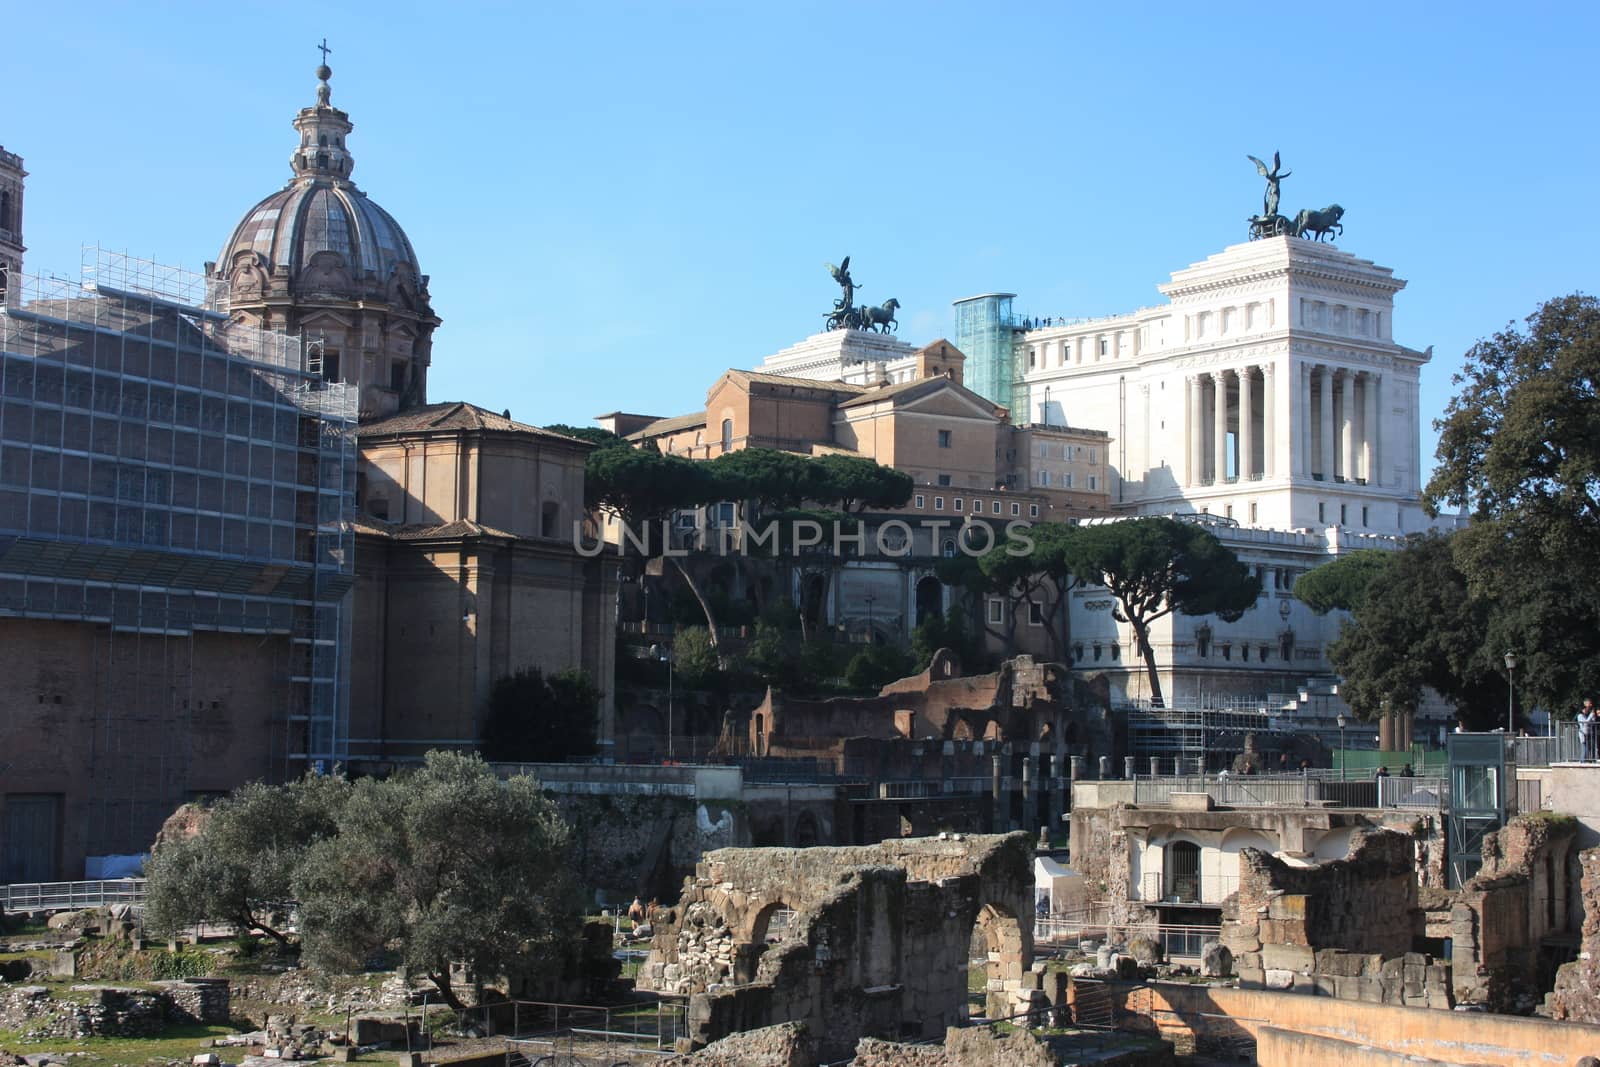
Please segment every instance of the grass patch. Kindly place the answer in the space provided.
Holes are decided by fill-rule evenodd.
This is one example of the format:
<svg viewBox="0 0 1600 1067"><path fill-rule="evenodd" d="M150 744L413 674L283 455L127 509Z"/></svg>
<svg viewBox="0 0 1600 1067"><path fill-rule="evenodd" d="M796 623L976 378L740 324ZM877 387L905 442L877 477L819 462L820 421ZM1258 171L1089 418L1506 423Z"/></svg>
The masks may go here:
<svg viewBox="0 0 1600 1067"><path fill-rule="evenodd" d="M80 1039L51 1039L36 1041L25 1040L15 1030L0 1030L0 1046L14 1053L53 1052L73 1051L73 1067L140 1067L151 1060L180 1060L187 1063L194 1055L208 1051L210 1039L238 1032L232 1026L189 1024L168 1027L160 1037L140 1038L95 1037Z"/></svg>

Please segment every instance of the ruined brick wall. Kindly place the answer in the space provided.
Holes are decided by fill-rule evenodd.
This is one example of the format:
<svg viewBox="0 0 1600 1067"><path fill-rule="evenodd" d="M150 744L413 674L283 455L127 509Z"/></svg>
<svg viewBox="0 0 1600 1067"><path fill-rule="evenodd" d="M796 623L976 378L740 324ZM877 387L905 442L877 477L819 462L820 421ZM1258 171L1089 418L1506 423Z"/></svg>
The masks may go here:
<svg viewBox="0 0 1600 1067"><path fill-rule="evenodd" d="M1552 1018L1600 1025L1600 848L1586 850L1578 855L1578 862L1581 872L1580 890L1583 918L1579 956L1577 960L1563 965L1558 971L1554 990L1549 1000Z"/></svg>
<svg viewBox="0 0 1600 1067"><path fill-rule="evenodd" d="M1410 836L1389 830L1360 831L1353 837L1349 858L1313 867L1293 867L1257 849L1240 852L1241 873L1235 917L1224 921L1221 940L1232 951L1242 988L1293 990L1395 1005L1450 1007L1448 967L1410 949L1415 932L1418 888L1413 868L1414 846Z"/></svg>
<svg viewBox="0 0 1600 1067"><path fill-rule="evenodd" d="M1528 1010L1545 991L1537 988L1538 958L1543 937L1564 925L1566 914L1548 904L1561 899L1567 888L1568 853L1576 833L1576 821L1541 814L1520 816L1484 838L1481 872L1457 893L1450 920L1453 954L1453 993L1458 1003L1482 1006L1495 1011Z"/></svg>
<svg viewBox="0 0 1600 1067"><path fill-rule="evenodd" d="M225 1022L229 1019L229 987L227 982L178 982L160 982L155 990L93 986L75 986L63 996L54 996L49 988L41 986L0 987L0 1028L16 1031L24 1040L75 1039L98 1036L141 1037L158 1035L168 1023Z"/></svg>
<svg viewBox="0 0 1600 1067"><path fill-rule="evenodd" d="M991 951L990 998L999 1007L1031 994L1022 987L1032 956L1032 851L1026 834L955 839L899 839L871 846L802 849L729 849L709 853L685 885L679 901L663 915L638 981L639 988L688 996L690 1043L699 1048L729 1033L791 1021L806 1022L825 1057L844 1058L860 1036L935 1036L965 1016L967 992L967 949L975 930L985 934ZM781 910L791 912L786 937L774 944L766 943L772 917Z"/></svg>

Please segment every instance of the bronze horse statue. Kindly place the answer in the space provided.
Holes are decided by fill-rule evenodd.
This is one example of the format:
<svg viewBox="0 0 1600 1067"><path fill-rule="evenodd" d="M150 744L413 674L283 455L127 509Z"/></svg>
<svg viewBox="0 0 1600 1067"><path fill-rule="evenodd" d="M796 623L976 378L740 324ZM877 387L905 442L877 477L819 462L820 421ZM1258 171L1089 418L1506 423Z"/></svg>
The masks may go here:
<svg viewBox="0 0 1600 1067"><path fill-rule="evenodd" d="M882 305L875 307L868 307L861 309L861 328L886 333L894 332L898 324L893 313L901 306L897 299L891 298Z"/></svg>
<svg viewBox="0 0 1600 1067"><path fill-rule="evenodd" d="M1337 231L1338 236L1342 237L1343 229L1340 220L1345 211L1339 204L1333 204L1320 211L1302 209L1297 215L1294 224L1294 232L1297 237L1305 237L1314 233L1316 240L1320 241Z"/></svg>

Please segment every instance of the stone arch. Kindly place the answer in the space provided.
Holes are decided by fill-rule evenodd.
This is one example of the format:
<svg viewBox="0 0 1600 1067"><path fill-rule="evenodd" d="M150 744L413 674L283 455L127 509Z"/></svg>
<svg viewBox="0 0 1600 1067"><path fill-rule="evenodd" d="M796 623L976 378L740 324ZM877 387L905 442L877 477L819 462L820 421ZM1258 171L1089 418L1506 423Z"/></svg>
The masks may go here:
<svg viewBox="0 0 1600 1067"><path fill-rule="evenodd" d="M957 717L952 730L952 739L959 741L974 741L974 732L969 722L963 717Z"/></svg>
<svg viewBox="0 0 1600 1067"><path fill-rule="evenodd" d="M765 945L780 942L795 933L794 917L798 912L780 896L770 900L752 912L742 940L758 945Z"/></svg>
<svg viewBox="0 0 1600 1067"><path fill-rule="evenodd" d="M971 939L971 951L984 953L987 984L984 1013L992 1020L1011 1015L1011 994L1021 990L1024 975L1031 966L1031 943L1016 915L1007 906L988 902L976 912Z"/></svg>

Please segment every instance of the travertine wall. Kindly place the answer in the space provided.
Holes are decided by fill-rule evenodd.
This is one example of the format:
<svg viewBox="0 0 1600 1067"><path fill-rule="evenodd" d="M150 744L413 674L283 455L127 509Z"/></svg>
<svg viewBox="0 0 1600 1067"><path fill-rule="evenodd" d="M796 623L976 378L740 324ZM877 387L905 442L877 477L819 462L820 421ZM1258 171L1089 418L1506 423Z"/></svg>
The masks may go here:
<svg viewBox="0 0 1600 1067"><path fill-rule="evenodd" d="M1381 1050L1432 1060L1489 1067L1520 1067L1532 1063L1547 1067L1577 1067L1583 1056L1600 1054L1600 1026L1487 1013L1444 1011L1262 991L1171 983L1133 984L1107 983L1117 1023L1124 1028L1142 1028L1204 1048L1224 1043L1234 1048L1241 1039L1256 1040L1263 1051L1268 1046L1261 1038L1268 1027L1288 1032L1356 1042ZM1264 1056L1258 1060L1265 1067L1300 1067L1335 1062L1331 1060L1268 1060Z"/></svg>
<svg viewBox="0 0 1600 1067"><path fill-rule="evenodd" d="M727 1034L790 1021L806 1022L824 1059L845 1057L862 1035L932 1037L966 1017L968 946L976 929L984 935L990 951L990 1013L1010 1014L1016 1004L1030 1005L1043 994L1024 988L1024 975L1031 963L1032 899L1031 844L1026 834L958 839L901 839L874 846L804 849L728 849L709 852L657 929L651 953L638 978L642 989L689 996L689 1043L698 1048ZM792 912L785 938L769 946L766 939L772 915L781 910Z"/></svg>

